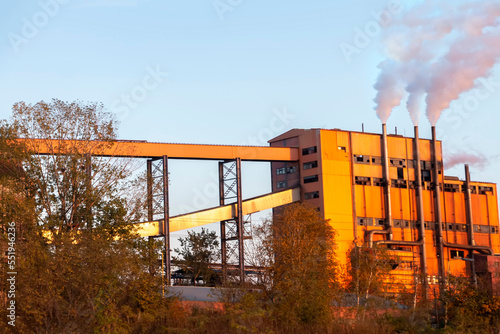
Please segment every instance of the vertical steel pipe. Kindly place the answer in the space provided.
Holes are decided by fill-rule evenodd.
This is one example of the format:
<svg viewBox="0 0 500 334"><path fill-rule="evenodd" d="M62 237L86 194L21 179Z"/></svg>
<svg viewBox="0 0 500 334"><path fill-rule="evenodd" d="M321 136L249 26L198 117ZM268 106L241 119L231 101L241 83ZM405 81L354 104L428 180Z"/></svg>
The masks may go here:
<svg viewBox="0 0 500 334"><path fill-rule="evenodd" d="M245 280L244 252L244 232L243 221L242 204L241 169L241 158L236 158L236 168L237 190L237 224L238 228L237 228L239 243L239 261L240 281L243 283Z"/></svg>
<svg viewBox="0 0 500 334"><path fill-rule="evenodd" d="M474 229L472 210L471 196L470 181L470 176L469 165L465 163L464 169L465 167L465 185L466 189L465 193L466 215L466 220L468 227L468 233L469 245L475 246ZM471 274L473 282L477 287L477 279L475 271L474 254L474 250L469 250L469 257L472 259L471 264Z"/></svg>
<svg viewBox="0 0 500 334"><path fill-rule="evenodd" d="M170 240L169 217L169 199L168 176L168 157L163 155L163 192L164 214L163 218L164 222L164 233L165 255L165 269L166 285L169 286L171 285L171 270L170 247Z"/></svg>
<svg viewBox="0 0 500 334"><path fill-rule="evenodd" d="M387 130L386 125L384 122L382 125L382 131L383 133L382 138L383 172L383 176L385 181L384 192L385 198L386 222L386 226L389 231L388 235L388 239L391 240L393 239L392 223L392 215L391 192L391 183L389 167L389 159L387 139Z"/></svg>
<svg viewBox="0 0 500 334"><path fill-rule="evenodd" d="M148 158L147 163L147 201L148 217L148 221L152 221L153 219L153 189L152 182L153 184L152 171L152 160Z"/></svg>
<svg viewBox="0 0 500 334"><path fill-rule="evenodd" d="M473 246L475 245L474 234L474 228L472 210L471 198L470 179L469 165L465 163L465 191L464 196L465 194L466 214L466 220L468 227L468 229L469 245Z"/></svg>
<svg viewBox="0 0 500 334"><path fill-rule="evenodd" d="M435 126L432 126L432 141L433 163L434 185L435 207L435 220L437 225L436 228L437 233L436 238L436 242L438 249L438 257L439 275L441 278L440 283L444 285L445 271L444 259L443 240L442 216L441 197L441 189L438 158L438 151L437 146L436 131Z"/></svg>
<svg viewBox="0 0 500 334"><path fill-rule="evenodd" d="M222 279L223 283L226 283L227 277L227 248L226 241L226 225L225 221L220 221L221 245L221 255L222 275ZM218 162L219 170L219 195L220 199L219 201L221 206L225 205L224 186L224 162Z"/></svg>
<svg viewBox="0 0 500 334"><path fill-rule="evenodd" d="M420 236L420 240L423 244L420 246L421 264L421 273L423 277L424 283L424 292L427 296L427 261L425 239L425 230L424 207L423 202L422 183L421 162L420 158L419 139L419 133L418 126L414 126L414 158L415 164L414 168L415 174L415 179L417 194L417 210L418 220L420 224L420 228L419 230Z"/></svg>

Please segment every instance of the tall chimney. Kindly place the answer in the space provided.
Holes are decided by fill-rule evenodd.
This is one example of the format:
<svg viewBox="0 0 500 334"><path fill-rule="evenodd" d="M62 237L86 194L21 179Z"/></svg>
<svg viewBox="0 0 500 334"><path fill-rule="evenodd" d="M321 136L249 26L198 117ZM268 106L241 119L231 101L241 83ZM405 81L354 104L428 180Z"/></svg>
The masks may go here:
<svg viewBox="0 0 500 334"><path fill-rule="evenodd" d="M424 281L424 288L426 291L427 283L427 261L425 243L425 227L424 210L422 188L421 162L420 160L419 137L419 133L418 126L414 126L414 156L415 164L414 168L415 174L415 180L417 192L417 206L418 220L420 224L420 228L419 230L420 236L420 240L422 244L420 248L421 262L421 271Z"/></svg>
<svg viewBox="0 0 500 334"><path fill-rule="evenodd" d="M437 142L436 137L436 131L435 126L431 126L432 134L432 141L433 163L434 164L433 169L434 193L435 201L435 220L437 225L436 230L437 231L436 238L436 243L438 247L438 253L439 275L441 279L440 281L441 287L444 283L445 274L444 261L443 238L442 217L440 176L439 174Z"/></svg>
<svg viewBox="0 0 500 334"><path fill-rule="evenodd" d="M384 190L385 197L386 221L387 219L386 226L389 230L388 239L391 240L393 239L392 223L392 215L391 194L390 189L391 191L391 182L389 168L389 161L387 139L387 131L386 124L383 122L382 127L383 136L382 134L382 144L383 166L383 175L385 183Z"/></svg>
<svg viewBox="0 0 500 334"><path fill-rule="evenodd" d="M465 164L465 187L466 215L466 219L468 227L468 231L469 243L472 246L476 245L475 244L474 235L474 230L471 199L470 178L469 164Z"/></svg>

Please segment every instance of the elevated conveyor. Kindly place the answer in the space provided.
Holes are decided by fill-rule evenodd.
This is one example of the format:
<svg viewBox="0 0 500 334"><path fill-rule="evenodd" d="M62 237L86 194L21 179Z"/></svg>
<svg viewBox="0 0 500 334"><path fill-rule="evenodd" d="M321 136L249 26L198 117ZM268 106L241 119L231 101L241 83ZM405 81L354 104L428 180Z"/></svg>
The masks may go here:
<svg viewBox="0 0 500 334"><path fill-rule="evenodd" d="M280 147L252 146L215 145L197 144L157 143L142 141L109 141L111 142L97 141L59 140L37 139L19 139L18 141L26 146L32 151L42 155L73 154L77 153L84 154L89 154L94 156L117 157L142 158L154 158L166 156L170 159L232 160L239 158L243 161L297 161L299 158L298 148Z"/></svg>
<svg viewBox="0 0 500 334"><path fill-rule="evenodd" d="M170 217L169 221L170 225L170 232L196 227L208 224L235 218L238 206L234 203L228 205L216 207L181 215ZM243 215L245 215L273 208L292 203L300 200L300 188L295 188L275 193L272 193L256 197L243 201L242 206ZM145 222L133 224L137 228L137 232L141 237L154 236L158 236L163 234L163 225L161 221L155 221Z"/></svg>

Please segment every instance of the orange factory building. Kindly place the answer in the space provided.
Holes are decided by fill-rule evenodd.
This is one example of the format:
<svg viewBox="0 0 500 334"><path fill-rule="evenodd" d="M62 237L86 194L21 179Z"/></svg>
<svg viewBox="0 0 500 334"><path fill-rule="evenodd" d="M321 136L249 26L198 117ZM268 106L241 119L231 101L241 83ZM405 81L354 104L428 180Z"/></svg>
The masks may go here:
<svg viewBox="0 0 500 334"><path fill-rule="evenodd" d="M432 140L411 138L398 135L388 135L384 124L382 134L320 129L293 129L269 141L271 147L294 147L299 149L299 160L295 162L271 162L273 192L300 186L302 199L319 208L324 219L328 220L337 232L338 254L341 262L346 263L347 254L353 243L370 245L384 244L391 248L401 261L399 266L391 272L399 283L412 283L416 274L427 278L427 284L432 285L445 281L439 278L449 275L475 275L489 278L490 285L497 286L500 279L500 257L492 256L500 251L499 221L496 183L469 181L468 165L466 169L467 180L463 181L455 177L448 177L443 174L442 143L436 140L434 127ZM418 138L417 126L414 137Z"/></svg>

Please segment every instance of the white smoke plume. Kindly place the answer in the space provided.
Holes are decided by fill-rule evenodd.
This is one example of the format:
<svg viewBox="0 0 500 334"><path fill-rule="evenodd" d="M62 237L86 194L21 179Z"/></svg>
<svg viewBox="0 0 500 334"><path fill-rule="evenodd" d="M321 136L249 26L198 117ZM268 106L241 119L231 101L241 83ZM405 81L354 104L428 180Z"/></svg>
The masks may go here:
<svg viewBox="0 0 500 334"><path fill-rule="evenodd" d="M449 155L448 157L445 157L444 165L446 169L450 169L457 165L469 164L471 167L475 167L479 169L479 170L483 170L488 163L487 157L481 153L475 153L462 151L458 151Z"/></svg>
<svg viewBox="0 0 500 334"><path fill-rule="evenodd" d="M379 64L380 72L374 88L378 91L375 100L377 114L384 124L387 120L393 108L399 105L405 95L404 90L408 94L407 107L414 125L418 125L424 99L426 104L426 114L432 126L436 124L442 111L449 108L451 102L458 99L461 94L475 87L475 83L478 78L487 77L496 63L500 60L500 2L491 0L471 1L458 1L446 4L439 1L425 1L420 5L409 9L385 31L384 44L387 58Z"/></svg>

